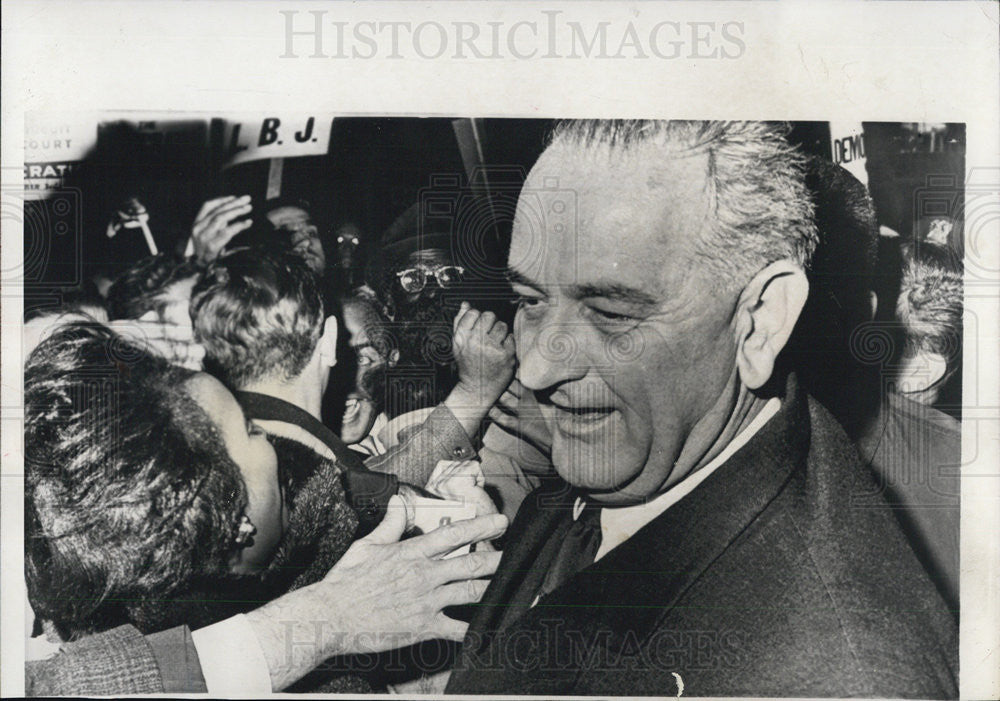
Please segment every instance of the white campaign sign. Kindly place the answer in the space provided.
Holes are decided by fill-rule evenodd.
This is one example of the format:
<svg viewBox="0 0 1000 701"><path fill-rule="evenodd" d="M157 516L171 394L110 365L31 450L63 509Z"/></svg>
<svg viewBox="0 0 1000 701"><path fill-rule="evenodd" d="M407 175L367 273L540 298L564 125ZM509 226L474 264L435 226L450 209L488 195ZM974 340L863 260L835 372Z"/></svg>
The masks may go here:
<svg viewBox="0 0 1000 701"><path fill-rule="evenodd" d="M861 182L867 186L866 156L863 127L861 122L842 122L832 121L829 123L831 138L831 157L834 162L847 170Z"/></svg>
<svg viewBox="0 0 1000 701"><path fill-rule="evenodd" d="M27 199L43 198L51 191L60 187L68 175L74 170L96 143L99 116L95 113L80 113L53 112L32 114L25 122L24 157L24 188Z"/></svg>
<svg viewBox="0 0 1000 701"><path fill-rule="evenodd" d="M328 149L333 118L331 114L309 115L282 115L261 117L259 114L251 117L224 118L224 131L225 167L260 159L323 155Z"/></svg>

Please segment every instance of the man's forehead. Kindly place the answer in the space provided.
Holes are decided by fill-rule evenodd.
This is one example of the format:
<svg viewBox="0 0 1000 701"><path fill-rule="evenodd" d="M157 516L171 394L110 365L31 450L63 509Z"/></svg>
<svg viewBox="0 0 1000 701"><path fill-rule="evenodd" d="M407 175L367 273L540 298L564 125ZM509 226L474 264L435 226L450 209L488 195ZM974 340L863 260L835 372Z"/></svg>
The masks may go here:
<svg viewBox="0 0 1000 701"><path fill-rule="evenodd" d="M672 156L655 147L639 147L627 153L616 154L601 146L587 150L571 146L557 146L546 151L533 169L523 189L515 219L509 264L510 269L542 284L570 285L624 282L633 287L667 292L671 278L684 276L682 268L690 261L694 245L705 229L712 204L707 185L707 158L702 154Z"/></svg>

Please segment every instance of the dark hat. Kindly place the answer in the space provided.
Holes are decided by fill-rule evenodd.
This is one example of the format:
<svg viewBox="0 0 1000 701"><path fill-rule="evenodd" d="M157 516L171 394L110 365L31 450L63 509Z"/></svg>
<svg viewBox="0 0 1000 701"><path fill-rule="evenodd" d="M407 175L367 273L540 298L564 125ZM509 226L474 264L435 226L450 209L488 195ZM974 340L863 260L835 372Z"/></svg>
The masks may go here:
<svg viewBox="0 0 1000 701"><path fill-rule="evenodd" d="M441 249L452 252L453 239L446 222L425 216L421 209L422 203L418 202L412 205L390 225L382 235L379 248L380 254L388 260L396 260L404 258L415 251L431 249Z"/></svg>
<svg viewBox="0 0 1000 701"><path fill-rule="evenodd" d="M274 197L266 200L260 209L266 214L283 207L292 207L304 210L311 215L312 211L311 203L307 200L296 196L282 195L283 196Z"/></svg>

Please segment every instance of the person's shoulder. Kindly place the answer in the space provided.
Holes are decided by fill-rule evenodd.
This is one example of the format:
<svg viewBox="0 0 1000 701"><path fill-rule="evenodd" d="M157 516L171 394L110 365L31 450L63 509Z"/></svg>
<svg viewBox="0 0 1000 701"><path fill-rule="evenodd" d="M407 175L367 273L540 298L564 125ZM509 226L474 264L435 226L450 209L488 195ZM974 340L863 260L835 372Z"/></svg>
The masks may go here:
<svg viewBox="0 0 1000 701"><path fill-rule="evenodd" d="M792 492L783 496L782 518L775 520L771 535L801 565L797 571L784 574L787 592L811 601L816 613L801 617L802 626L836 621L832 636L864 668L866 661L877 660L885 678L871 673L866 683L879 690L890 689L908 674L911 680L899 688L918 689L905 695L948 694L954 682L950 675L957 658L957 630L950 612L909 545L894 513L842 428L822 406L810 399L810 448L806 467ZM833 619L820 615L820 606L828 606L835 615ZM922 665L914 666L913 659L925 660ZM901 678L889 680L896 673Z"/></svg>
<svg viewBox="0 0 1000 701"><path fill-rule="evenodd" d="M320 452L304 441L290 436L274 434L268 434L268 438L274 448L281 458L281 453L285 453L306 459L310 462L317 462L326 459Z"/></svg>
<svg viewBox="0 0 1000 701"><path fill-rule="evenodd" d="M808 394L810 453L810 459L819 458L828 461L835 461L839 464L852 465L859 462L856 448L842 426L830 411L818 400Z"/></svg>

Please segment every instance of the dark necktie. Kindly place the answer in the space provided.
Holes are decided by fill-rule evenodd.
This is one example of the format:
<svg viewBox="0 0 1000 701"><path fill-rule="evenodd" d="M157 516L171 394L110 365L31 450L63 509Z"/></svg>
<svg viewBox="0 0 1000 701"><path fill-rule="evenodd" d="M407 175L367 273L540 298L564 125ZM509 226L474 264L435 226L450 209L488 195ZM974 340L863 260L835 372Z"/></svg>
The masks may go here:
<svg viewBox="0 0 1000 701"><path fill-rule="evenodd" d="M600 521L601 508L587 503L578 517L569 528L558 551L549 568L538 594L540 598L549 594L577 573L594 563L596 554L600 546L602 535Z"/></svg>

